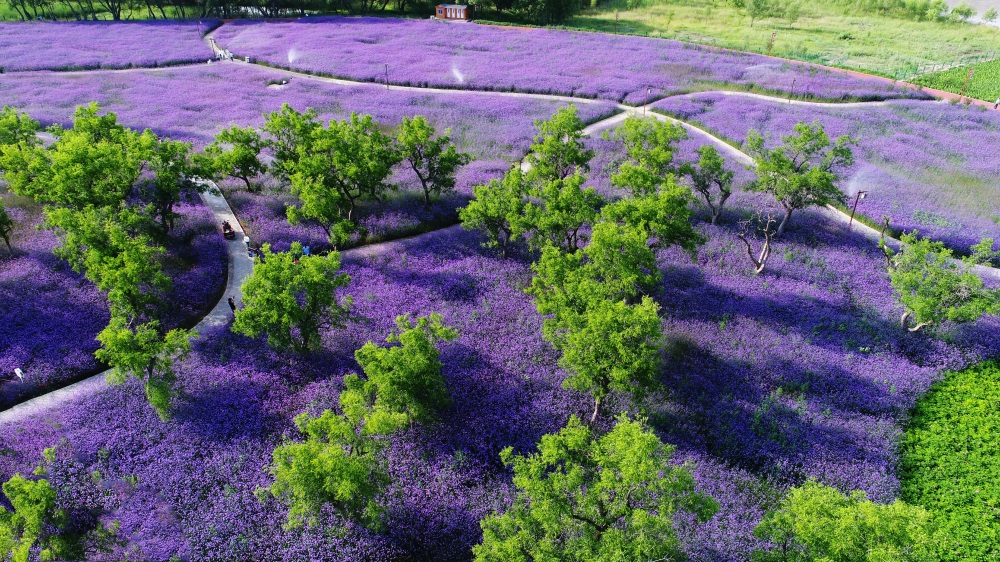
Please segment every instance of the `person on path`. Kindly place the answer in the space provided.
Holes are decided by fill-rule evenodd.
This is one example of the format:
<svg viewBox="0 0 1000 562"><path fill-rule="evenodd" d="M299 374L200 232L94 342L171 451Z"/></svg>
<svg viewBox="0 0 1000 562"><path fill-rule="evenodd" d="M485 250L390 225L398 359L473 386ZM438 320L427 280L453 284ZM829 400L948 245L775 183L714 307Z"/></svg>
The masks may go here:
<svg viewBox="0 0 1000 562"><path fill-rule="evenodd" d="M233 296L230 296L227 300L228 303L231 310L234 315L235 316L237 309L235 301Z"/></svg>
<svg viewBox="0 0 1000 562"><path fill-rule="evenodd" d="M1000 99L999 97L994 105L994 110L997 110L1000 105Z"/></svg>

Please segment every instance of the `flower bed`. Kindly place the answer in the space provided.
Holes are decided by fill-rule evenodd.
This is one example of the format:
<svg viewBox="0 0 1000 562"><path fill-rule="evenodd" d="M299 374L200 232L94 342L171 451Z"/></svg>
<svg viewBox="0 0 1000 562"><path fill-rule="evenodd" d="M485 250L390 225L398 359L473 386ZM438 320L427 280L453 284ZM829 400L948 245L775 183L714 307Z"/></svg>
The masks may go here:
<svg viewBox="0 0 1000 562"><path fill-rule="evenodd" d="M647 98L647 87L653 99L676 93L712 89L750 88L779 92L793 90L795 95L831 99L879 99L901 97L927 98L922 92L899 88L881 80L861 78L758 55L719 50L669 40L544 29L520 29L419 20L372 18L307 18L291 22L240 21L224 25L213 34L218 43L239 56L250 56L269 65L357 80L383 82L388 64L388 82L405 85L567 94L638 104Z"/></svg>
<svg viewBox="0 0 1000 562"><path fill-rule="evenodd" d="M207 19L198 21L86 22L36 22L0 23L0 69L6 72L36 70L71 70L107 68L155 67L205 61L213 57L212 49L202 40L202 35L222 24L221 20Z"/></svg>
<svg viewBox="0 0 1000 562"><path fill-rule="evenodd" d="M323 558L328 560L469 559L471 545L479 540L478 518L511 500L510 474L497 460L501 447L530 451L540 435L560 428L570 414L588 412L588 399L563 389L554 351L540 338L540 320L523 289L531 275L524 259L503 260L479 248L479 235L453 229L382 247L356 249L343 257L356 317L347 328L324 335L325 352L293 362L270 351L260 342L232 335L223 327L209 329L195 342L195 355L180 369L186 396L177 403L173 422L161 423L132 383L41 418L0 428L8 454L0 455L0 478L37 464L41 450L66 438L53 479L77 480L74 489L93 485L89 474L98 469L105 484L101 502L137 551L154 560L176 556L202 560ZM943 370L994 355L1000 344L1000 322L993 318L951 333L950 344L901 331L881 260L866 245L805 214L806 227L778 244L771 273L755 278L729 226L707 228L710 241L695 260L671 251L660 255L665 278L661 295L668 363L662 378L668 391L651 402L650 423L679 450L678 461L694 461L698 485L722 504L720 513L704 527L685 527L681 535L692 560L746 560L757 542L750 533L768 506L790 485L811 476L846 489L862 489L880 502L897 496L897 445L908 410ZM282 435L295 435L290 419L302 410L318 411L335 405L342 375L355 368L352 352L368 340L382 341L396 315L440 312L462 337L441 347L445 380L455 402L437 424L420 425L396 437L388 453L394 483L387 496L387 531L378 535L352 527L344 537L318 527L283 532L285 509L272 500L261 504L253 490L269 482L264 469Z"/></svg>
<svg viewBox="0 0 1000 562"><path fill-rule="evenodd" d="M18 226L11 240L15 253L11 255L6 248L0 249L0 326L0 372L6 380L17 367L25 372L25 382L0 382L0 410L31 396L50 391L71 381L96 372L101 368L92 354L99 347L95 336L107 325L109 314L105 298L90 281L72 271L67 264L51 254L58 241L52 232L35 230L41 219L37 207L18 198L21 203L8 209ZM189 325L214 305L226 279L227 249L215 226L214 215L203 205L182 204L176 208L181 217L167 244L168 259L165 271L173 278L173 287L168 297L169 311L164 321L168 326ZM6 196L4 201L14 201L14 197Z"/></svg>
<svg viewBox="0 0 1000 562"><path fill-rule="evenodd" d="M996 237L1000 214L996 201L1000 200L1000 158L989 157L989 147L1000 145L1000 116L994 112L942 103L894 101L882 106L848 107L813 107L719 94L696 94L661 101L656 104L656 109L703 125L711 131L735 142L742 142L749 130L756 127L774 145L800 121L822 123L830 137L849 134L860 142L853 150L857 161L840 187L852 198L860 189L870 192L857 210L878 222L882 216L890 216L893 228L906 231L916 229L964 250L984 236Z"/></svg>

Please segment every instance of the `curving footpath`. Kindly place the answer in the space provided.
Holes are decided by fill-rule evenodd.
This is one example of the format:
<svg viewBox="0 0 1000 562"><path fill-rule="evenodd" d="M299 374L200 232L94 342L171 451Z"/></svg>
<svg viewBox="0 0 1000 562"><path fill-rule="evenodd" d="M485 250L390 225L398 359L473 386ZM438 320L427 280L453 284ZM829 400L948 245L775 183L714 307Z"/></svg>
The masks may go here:
<svg viewBox="0 0 1000 562"><path fill-rule="evenodd" d="M227 300L230 295L238 301L242 299L240 288L245 278L252 272L253 262L249 258L243 240L244 232L233 211L217 186L209 181L212 190L201 194L202 200L212 210L217 224L228 220L236 233L235 239L227 242L229 260L227 282L224 294L209 313L194 327L194 331L201 332L204 328L226 324L232 316ZM43 413L83 397L91 396L107 388L106 376L109 371L105 371L81 381L26 401L0 412L0 425L17 422L37 414Z"/></svg>

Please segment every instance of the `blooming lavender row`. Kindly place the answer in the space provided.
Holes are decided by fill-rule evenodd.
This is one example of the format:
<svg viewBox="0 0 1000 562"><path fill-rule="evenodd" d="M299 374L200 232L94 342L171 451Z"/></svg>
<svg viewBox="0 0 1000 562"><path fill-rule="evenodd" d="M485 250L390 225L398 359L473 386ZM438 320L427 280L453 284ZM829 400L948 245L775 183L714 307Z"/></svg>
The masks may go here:
<svg viewBox="0 0 1000 562"><path fill-rule="evenodd" d="M30 205L10 207L9 211L18 227L12 239L15 254L0 249L0 327L0 379L7 379L16 367L26 373L24 382L0 382L0 409L4 409L28 396L46 392L69 381L97 371L99 366L92 354L98 346L95 336L107 325L109 314L105 298L90 281L75 273L51 253L58 241L50 231L35 229L41 219L38 209ZM215 303L226 277L226 248L214 225L214 217L204 205L181 204L175 209L182 215L166 246L170 257L164 270L173 278L173 287L167 298L171 306L163 322L171 326L187 324Z"/></svg>
<svg viewBox="0 0 1000 562"><path fill-rule="evenodd" d="M252 56L267 64L345 78L380 82L386 79L386 64L390 83L421 86L558 93L636 103L677 93L720 88L753 88L830 99L878 99L902 97L923 98L927 95L878 80L857 77L758 55L719 50L668 40L544 29L522 29L417 20L330 17L301 19L293 22L264 22L240 21L222 26L214 35L219 44L240 56Z"/></svg>
<svg viewBox="0 0 1000 562"><path fill-rule="evenodd" d="M347 328L324 334L325 352L290 362L260 342L231 334L224 326L210 329L195 342L194 355L179 369L186 396L177 402L175 420L161 423L132 382L40 419L0 428L7 454L0 456L0 478L34 467L43 449L66 438L50 478L107 509L135 550L150 559L384 560L413 559L468 560L470 546L479 540L478 518L512 499L510 475L496 457L502 447L531 451L540 435L560 428L570 414L586 411L586 399L562 388L556 354L540 336L540 319L522 289L532 276L526 259L502 259L480 248L478 235L454 229L379 248L362 248L344 255L344 271L351 275L355 318ZM840 229L806 214L776 249L772 275L753 277L729 227L708 227L709 242L694 261L677 251L659 255L665 281L658 299L664 310L668 363L662 377L671 394L654 399L650 419L663 438L679 447L678 460L694 460L697 485L721 502L721 512L705 526L684 528L684 550L696 561L744 561L757 543L751 532L767 508L790 485L811 476L847 489L862 489L881 502L896 497L896 443L909 408L942 370L995 353L1000 345L1000 324L993 318L956 331L947 343L919 334L900 336L896 310L880 256L858 238L844 238ZM265 469L282 434L293 435L292 416L304 410L316 412L335 405L343 374L356 369L352 352L368 340L382 340L398 314L424 314L438 310L462 337L442 346L443 373L455 403L437 425L418 426L393 438L388 454L394 482L387 495L387 530L380 535L354 527L344 537L323 530L335 517L327 511L318 527L284 531L285 508L274 502L260 503L253 490L269 482Z"/></svg>
<svg viewBox="0 0 1000 562"><path fill-rule="evenodd" d="M323 119L344 118L351 112L369 113L386 126L395 126L404 117L422 114L439 129L451 128L453 138L461 150L472 152L477 158L518 159L526 149L534 133L533 120L548 118L563 102L460 92L444 93L397 91L371 85L343 86L305 78L292 78L288 84L275 84L288 78L287 73L238 63L214 63L200 66L125 72L96 72L74 75L56 73L0 74L0 99L46 124L57 123L67 124L75 106L95 101L105 110L116 113L120 123L136 129L149 128L161 135L202 145L209 143L220 129L232 123L244 126L262 126L264 114L279 109L284 102L299 110L314 108ZM579 105L581 119L593 121L617 111L612 103Z"/></svg>
<svg viewBox="0 0 1000 562"><path fill-rule="evenodd" d="M213 52L202 40L202 35L221 24L221 20L207 19L199 21L87 22L42 22L0 23L0 69L5 72L35 70L66 70L108 68L153 67L201 61L211 58Z"/></svg>
<svg viewBox="0 0 1000 562"><path fill-rule="evenodd" d="M857 210L876 220L889 215L893 227L907 231L916 229L964 249L986 236L997 237L1000 214L1000 159L992 155L992 147L1000 146L1000 114L941 102L892 101L880 106L850 107L810 107L715 93L703 93L662 100L655 107L684 119L696 121L724 137L741 142L751 128L755 128L765 134L772 145L791 132L797 121L820 121L831 136L847 134L859 140L855 152L857 163L847 174L842 187L850 198L863 189L869 193Z"/></svg>

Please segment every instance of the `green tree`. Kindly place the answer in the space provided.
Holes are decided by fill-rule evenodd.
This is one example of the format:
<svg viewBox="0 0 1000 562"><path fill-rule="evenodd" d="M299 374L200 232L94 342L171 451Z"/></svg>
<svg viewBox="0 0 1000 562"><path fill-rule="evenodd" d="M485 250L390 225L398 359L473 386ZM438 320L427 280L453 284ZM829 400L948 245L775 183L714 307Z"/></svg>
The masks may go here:
<svg viewBox="0 0 1000 562"><path fill-rule="evenodd" d="M202 168L209 171L212 179L217 180L227 177L235 178L243 181L248 191L256 191L251 180L267 172L267 167L260 159L260 155L266 144L258 131L249 127L244 128L233 126L219 132L216 136L214 142L205 148L204 155L196 160Z"/></svg>
<svg viewBox="0 0 1000 562"><path fill-rule="evenodd" d="M678 124L660 121L652 117L643 118L633 116L628 118L614 131L613 138L625 144L626 158L611 177L612 183L615 187L627 190L635 197L644 196L656 193L661 186L676 174L677 169L673 161L677 142L687 138L684 129Z"/></svg>
<svg viewBox="0 0 1000 562"><path fill-rule="evenodd" d="M796 134L783 137L783 145L769 150L765 145L765 139L755 130L749 131L746 142L747 151L756 161L757 179L746 187L750 191L763 192L772 195L786 212L778 227L776 235L780 236L784 232L793 211L816 205L824 205L844 201L845 195L835 186L840 177L836 174L839 169L852 165L854 161L850 146L855 141L846 135L831 142L820 122L809 124L800 122L793 128Z"/></svg>
<svg viewBox="0 0 1000 562"><path fill-rule="evenodd" d="M915 231L902 235L903 249L896 254L882 242L881 246L886 254L889 270L890 281L898 299L905 309L901 319L901 326L911 331L916 331L925 327L947 321L962 323L973 321L985 314L997 314L1000 310L1000 290L985 287L981 278L969 269L983 253L983 246L992 246L991 241L973 247L973 257L964 264L952 258L952 251L944 247L943 243L920 237ZM917 324L909 328L911 317Z"/></svg>
<svg viewBox="0 0 1000 562"><path fill-rule="evenodd" d="M571 254L565 253L552 246L544 248L539 261L531 266L535 274L526 292L534 297L537 310L543 317L543 335L558 349L564 348L568 332L578 332L584 328L588 310L603 301L633 304L641 302L643 297L655 290L660 278L654 254L647 244L648 234L645 230L601 221L594 226L590 243L586 247Z"/></svg>
<svg viewBox="0 0 1000 562"><path fill-rule="evenodd" d="M594 154L592 150L586 149L582 141L584 125L574 105L569 105L558 110L550 119L544 121L538 120L534 122L538 132L525 160L530 167L528 178L530 182L541 181L562 180L578 172L588 172L589 163Z"/></svg>
<svg viewBox="0 0 1000 562"><path fill-rule="evenodd" d="M540 25L560 24L578 12L581 4L579 0L514 0L515 10L522 14L529 22Z"/></svg>
<svg viewBox="0 0 1000 562"><path fill-rule="evenodd" d="M269 487L258 489L258 495L262 500L269 494L289 507L286 529L300 528L303 524L316 525L323 506L328 505L342 518L357 522L369 528L379 528L383 510L376 500L390 481L386 467L380 453L385 444L384 435L374 431L367 421L372 413L363 394L357 387L362 384L355 374L344 378L349 387L340 394L341 415L327 409L317 418L304 413L295 417L295 424L306 440L300 442L286 441L274 449L269 471L275 480Z"/></svg>
<svg viewBox="0 0 1000 562"><path fill-rule="evenodd" d="M603 220L629 226L646 232L653 237L653 247L664 248L677 245L693 256L696 252L697 247L704 242L704 237L695 230L691 221L691 212L689 207L692 197L691 189L677 184L672 175L659 189L657 193L621 199L604 207L601 214Z"/></svg>
<svg viewBox="0 0 1000 562"><path fill-rule="evenodd" d="M173 229L176 218L180 216L174 210L175 205L181 202L185 195L203 192L208 188L195 180L194 164L190 156L191 144L165 139L156 142L150 152L148 166L153 178L144 184L145 198L150 201L151 217L159 222L161 230L166 233Z"/></svg>
<svg viewBox="0 0 1000 562"><path fill-rule="evenodd" d="M524 214L525 200L528 188L523 172L516 166L505 174L504 178L491 180L487 185L474 186L473 197L466 207L459 209L459 219L466 230L482 230L487 237L486 247L499 248L503 256L507 255L508 247L514 237L520 234L519 227L521 218Z"/></svg>
<svg viewBox="0 0 1000 562"><path fill-rule="evenodd" d="M630 305L620 301L597 300L584 312L579 329L572 329L566 336L559 364L570 373L562 385L566 388L590 393L594 400L594 407L590 420L593 424L600 413L605 398L613 391L627 393L637 400L641 399L649 389L657 388L661 365L662 333L661 323L658 313L659 307L650 297L643 297L641 303Z"/></svg>
<svg viewBox="0 0 1000 562"><path fill-rule="evenodd" d="M119 205L132 191L142 172L150 150L157 140L149 131L139 134L118 124L115 114L98 115L99 108L95 103L75 109L72 129L50 128L57 140L46 149L32 144L5 145L0 156L0 166L11 190L17 194L32 197L37 203L82 209L88 205L101 206Z"/></svg>
<svg viewBox="0 0 1000 562"><path fill-rule="evenodd" d="M964 22L975 16L976 12L970 5L964 2L962 2L954 7L951 12L951 18L955 20Z"/></svg>
<svg viewBox="0 0 1000 562"><path fill-rule="evenodd" d="M772 544L769 549L759 549L753 553L753 562L807 562L819 560L833 562L879 562L883 561L920 562L935 560L931 553L934 542L934 531L930 514L921 507L908 505L898 500L886 506L870 502L862 491L854 491L848 497L837 490L814 481L809 481L799 487L792 488L777 509L770 511L754 531L754 535Z"/></svg>
<svg viewBox="0 0 1000 562"><path fill-rule="evenodd" d="M381 427L383 419L401 421L390 421L392 428L404 420L408 423L432 420L438 412L452 403L441 373L442 365L436 343L443 341L451 341L459 336L454 329L444 325L439 313L418 318L415 325L407 315L398 317L396 321L399 332L388 337L386 342L401 344L393 347L380 347L369 341L354 354L365 375L364 393L373 398L373 427Z"/></svg>
<svg viewBox="0 0 1000 562"><path fill-rule="evenodd" d="M681 166L680 172L690 178L693 190L702 196L711 212L711 224L715 224L722 213L725 204L732 193L732 188L734 172L726 168L724 159L712 145L703 145L696 151L699 156L698 163L686 163ZM717 192L716 196L713 191Z"/></svg>
<svg viewBox="0 0 1000 562"><path fill-rule="evenodd" d="M32 480L27 479L16 473L12 478L2 484L2 490L13 508L10 512L0 505L0 556L12 562L28 562L32 547L42 539L44 557L48 551L44 544L46 526L53 516L58 516L56 505L56 492L46 479ZM53 558L43 557L43 560Z"/></svg>
<svg viewBox="0 0 1000 562"><path fill-rule="evenodd" d="M998 12L997 8L990 8L983 14L983 20L988 23L992 24L997 21L998 16Z"/></svg>
<svg viewBox="0 0 1000 562"><path fill-rule="evenodd" d="M577 172L563 179L549 180L538 186L532 188L529 199L524 205L522 213L515 222L514 234L527 233L530 247L534 249L540 249L550 243L565 251L574 251L578 249L581 229L595 222L604 200L592 187L583 188L584 177Z"/></svg>
<svg viewBox="0 0 1000 562"><path fill-rule="evenodd" d="M321 330L344 325L351 302L350 296L337 298L336 291L350 282L350 276L338 272L340 268L339 254L335 252L327 255L303 255L301 245L295 242L289 252L271 253L269 244L262 247L265 260L256 260L253 273L242 283L244 306L236 314L232 330L250 337L257 337L266 333L268 345L279 350L293 349L301 353L319 347Z"/></svg>
<svg viewBox="0 0 1000 562"><path fill-rule="evenodd" d="M701 522L710 518L719 508L712 499L694 491L694 480L688 468L670 463L673 447L665 444L641 422L630 421L623 416L609 433L598 437L574 416L560 433L542 436L537 453L527 456L515 456L509 447L500 454L503 461L514 469L514 483L518 491L512 505L505 513L490 515L481 521L484 541L472 549L476 562L524 562L542 560L681 560L684 556L675 532L674 517L678 511L693 513Z"/></svg>
<svg viewBox="0 0 1000 562"><path fill-rule="evenodd" d="M435 130L423 116L416 116L411 119L404 117L396 135L396 140L401 156L409 165L421 183L425 199L425 205L430 205L431 196L439 196L443 193L451 192L455 185L455 175L457 168L470 162L471 158L468 154L458 152L450 137L450 130L446 130L444 135L434 138Z"/></svg>
<svg viewBox="0 0 1000 562"><path fill-rule="evenodd" d="M162 420L169 419L170 402L177 393L175 387L177 378L173 368L175 362L184 359L190 353L190 340L194 334L188 330L176 329L163 333L158 321L154 320L133 326L131 322L122 316L113 314L110 323L96 338L103 346L94 353L98 359L110 365L112 369L107 381L113 385L123 384L130 376L142 382L147 399Z"/></svg>
<svg viewBox="0 0 1000 562"><path fill-rule="evenodd" d="M771 16L774 12L776 8L774 0L746 0L744 9L750 20L750 26L753 27L754 22L759 19L765 18Z"/></svg>
<svg viewBox="0 0 1000 562"><path fill-rule="evenodd" d="M3 204L2 200L0 200L0 239L2 239L11 253L13 251L11 246L10 237L13 232L15 224L13 220L7 212Z"/></svg>
<svg viewBox="0 0 1000 562"><path fill-rule="evenodd" d="M139 318L153 313L171 286L170 278L163 273L158 258L166 252L145 233L148 217L136 209L124 207L119 210L89 206L79 211L68 208L55 208L47 211L46 226L61 236L61 243L54 251L55 255L66 260L76 272L82 273L102 291L106 292L113 313L130 318Z"/></svg>
<svg viewBox="0 0 1000 562"><path fill-rule="evenodd" d="M266 142L266 146L272 151L274 159L271 168L271 174L275 177L284 181L288 180L301 151L308 151L313 131L322 127L322 123L318 119L317 113L311 108L301 113L292 108L289 104L285 103L279 111L270 113L265 116L264 131L270 135Z"/></svg>
<svg viewBox="0 0 1000 562"><path fill-rule="evenodd" d="M289 222L295 225L303 220L313 220L322 227L335 247L348 241L351 233L357 229L353 222L353 214L359 201L380 201L392 186L387 181L392 169L402 159L391 138L381 132L371 116L352 114L349 120L331 122L328 127L313 127L305 147L300 145L296 161L290 167L291 190L300 200L299 206L289 206L287 210Z"/></svg>
<svg viewBox="0 0 1000 562"><path fill-rule="evenodd" d="M0 111L0 147L7 145L23 145L34 146L40 143L36 135L41 129L41 125L27 114L19 112L14 107L4 106Z"/></svg>

